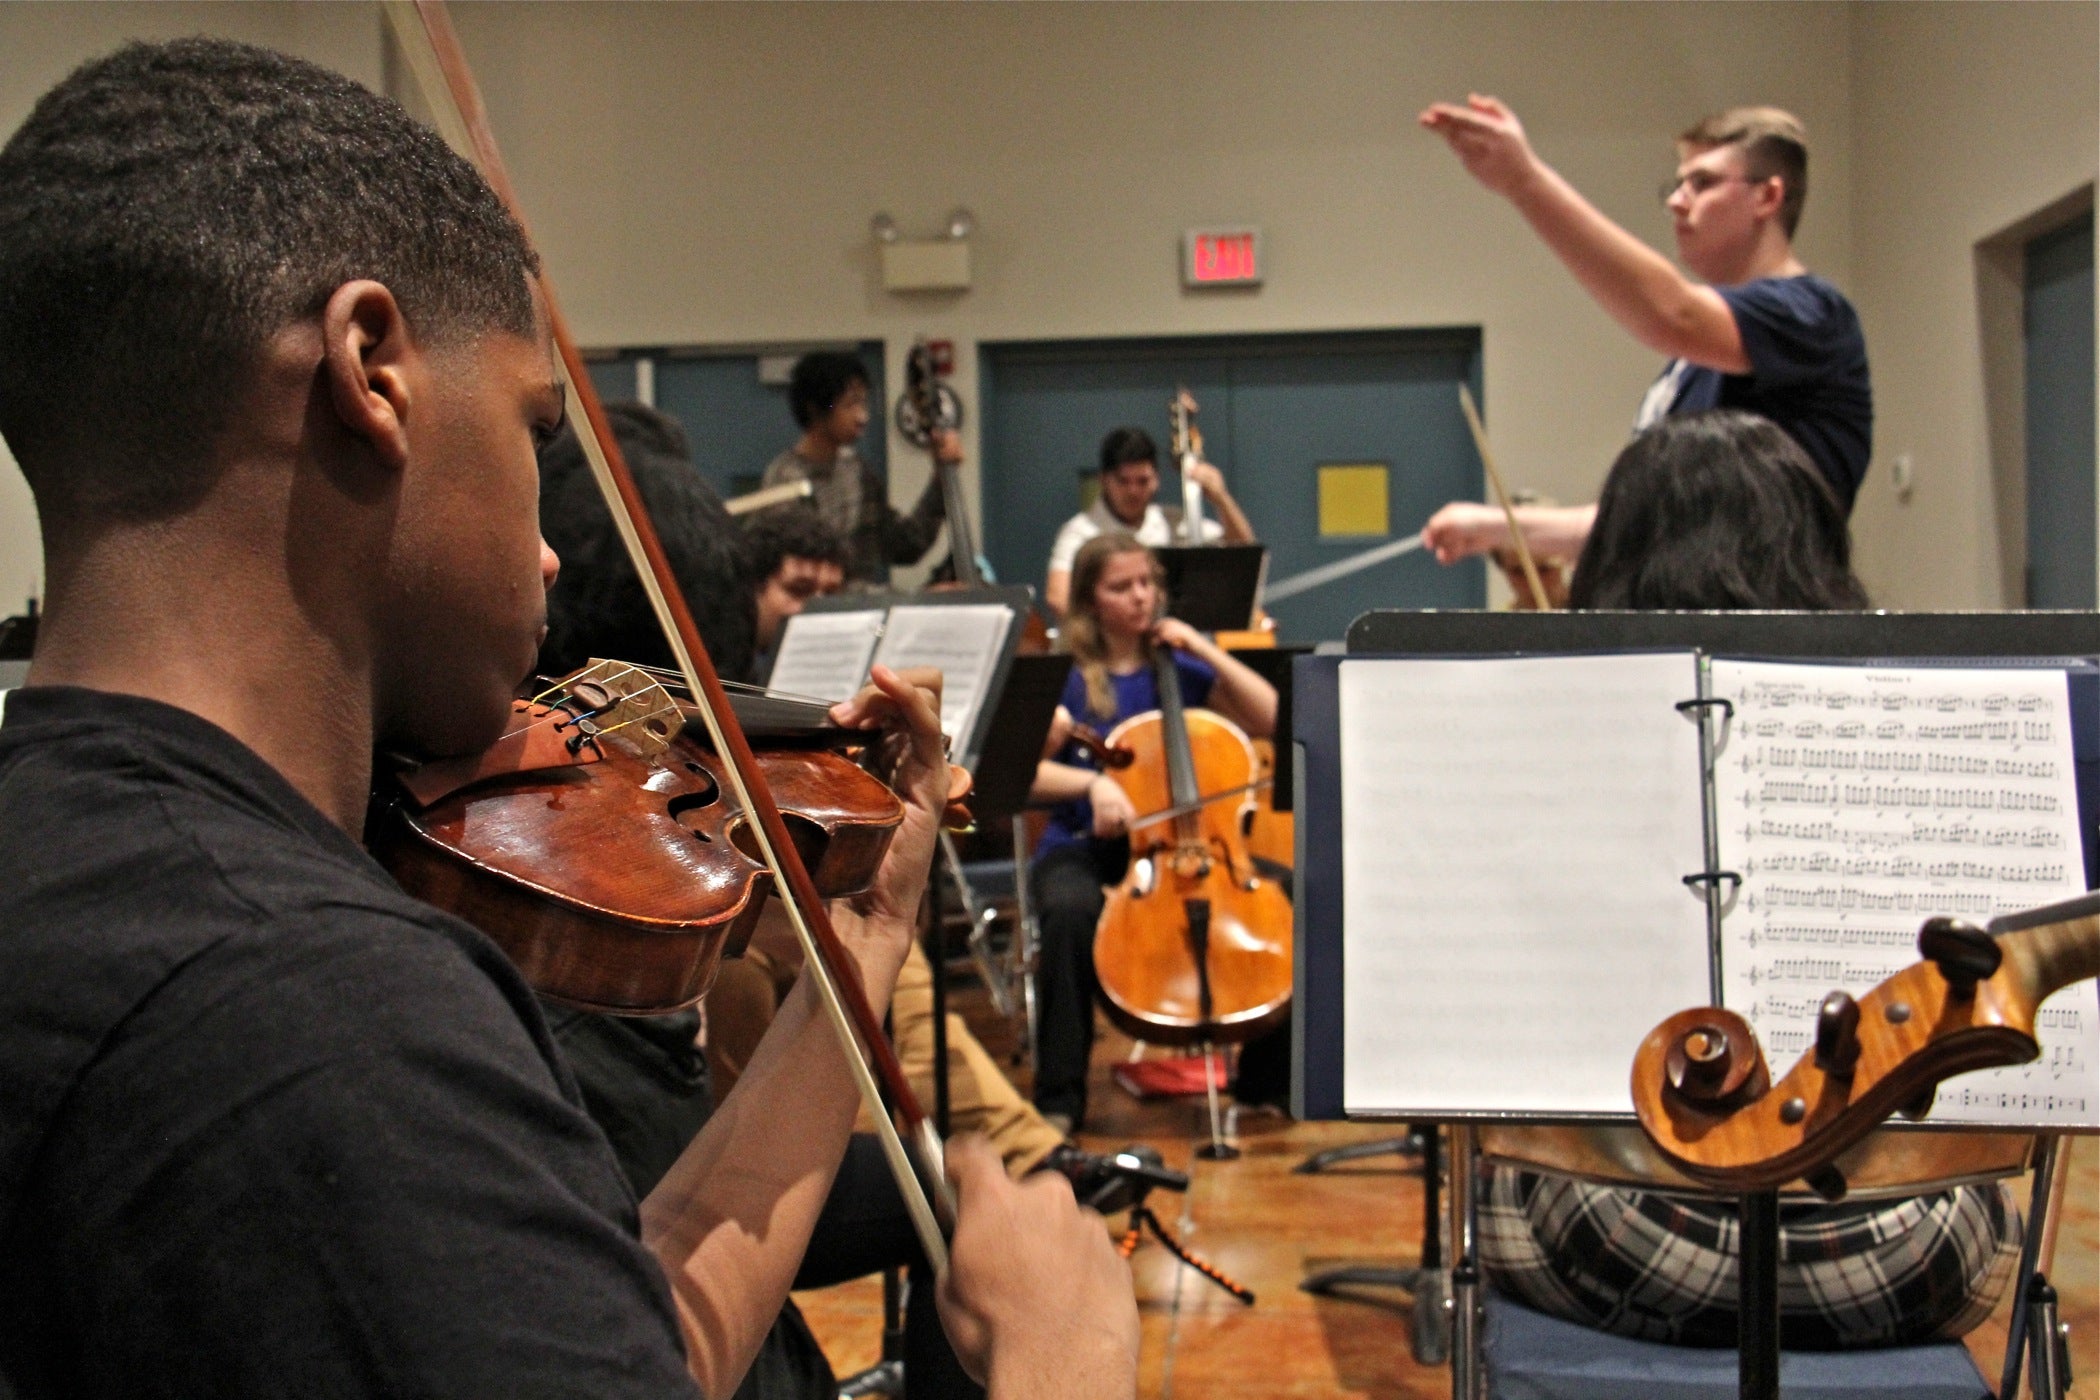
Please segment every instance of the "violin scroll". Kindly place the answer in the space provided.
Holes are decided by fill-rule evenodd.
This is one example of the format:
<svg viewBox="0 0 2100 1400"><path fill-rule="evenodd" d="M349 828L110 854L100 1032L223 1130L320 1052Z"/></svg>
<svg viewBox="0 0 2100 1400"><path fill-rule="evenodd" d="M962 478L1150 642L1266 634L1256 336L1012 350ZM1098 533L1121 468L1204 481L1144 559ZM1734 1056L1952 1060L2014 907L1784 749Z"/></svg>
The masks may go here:
<svg viewBox="0 0 2100 1400"><path fill-rule="evenodd" d="M1843 1179L1825 1170L1831 1161L1893 1114L1921 1115L1941 1081L1970 1071L2023 1063L2038 1056L2034 1017L2042 1001L2058 989L2100 974L2100 893L1993 921L1987 930L1948 919L1929 919L1920 932L1921 961L1856 999L1839 991L1823 1000L1815 1045L1775 1084L1759 1086L1762 1061L1741 1018L1712 1007L1677 1013L1649 1034L1634 1057L1631 1090L1641 1125L1659 1149L1686 1174L1710 1186L1741 1191L1774 1189L1800 1176L1828 1194L1842 1194Z"/></svg>

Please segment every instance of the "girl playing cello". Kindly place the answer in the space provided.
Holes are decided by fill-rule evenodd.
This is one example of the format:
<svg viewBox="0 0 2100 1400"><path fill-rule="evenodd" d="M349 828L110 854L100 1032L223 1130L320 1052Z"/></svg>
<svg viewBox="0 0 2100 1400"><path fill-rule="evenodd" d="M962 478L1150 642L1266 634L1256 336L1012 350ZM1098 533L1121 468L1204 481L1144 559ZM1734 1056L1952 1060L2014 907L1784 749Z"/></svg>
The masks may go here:
<svg viewBox="0 0 2100 1400"><path fill-rule="evenodd" d="M1075 559L1064 637L1074 662L1045 759L1039 765L1032 796L1038 803L1056 803L1035 857L1031 883L1042 934L1036 984L1038 1011L1035 1104L1048 1118L1068 1117L1075 1132L1084 1118L1094 996L1093 941L1104 904L1104 886L1119 882L1129 858L1129 826L1139 815L1125 792L1070 735L1080 722L1102 731L1161 705L1153 664L1155 647L1170 647L1186 704L1206 707L1258 738L1273 733L1278 699L1273 686L1188 625L1160 615L1164 576L1153 554L1126 532L1110 532L1087 542Z"/></svg>

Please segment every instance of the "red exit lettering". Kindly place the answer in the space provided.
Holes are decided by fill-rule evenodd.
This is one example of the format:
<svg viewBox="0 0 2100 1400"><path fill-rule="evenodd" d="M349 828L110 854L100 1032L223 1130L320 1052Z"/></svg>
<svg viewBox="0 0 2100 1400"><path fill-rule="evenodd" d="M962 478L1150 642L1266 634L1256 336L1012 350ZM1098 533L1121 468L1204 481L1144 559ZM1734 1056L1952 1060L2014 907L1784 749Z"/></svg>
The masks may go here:
<svg viewBox="0 0 2100 1400"><path fill-rule="evenodd" d="M1195 234L1192 240L1190 280L1197 284L1246 283L1259 281L1256 233L1250 231Z"/></svg>

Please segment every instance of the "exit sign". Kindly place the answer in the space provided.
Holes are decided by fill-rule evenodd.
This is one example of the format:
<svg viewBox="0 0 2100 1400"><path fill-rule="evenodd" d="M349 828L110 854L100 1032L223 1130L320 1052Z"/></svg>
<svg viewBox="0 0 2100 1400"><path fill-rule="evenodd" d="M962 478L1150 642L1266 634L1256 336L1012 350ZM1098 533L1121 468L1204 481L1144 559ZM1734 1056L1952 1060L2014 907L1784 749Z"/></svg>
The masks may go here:
<svg viewBox="0 0 2100 1400"><path fill-rule="evenodd" d="M1188 287L1251 286L1261 283L1260 259L1261 237L1259 229L1248 227L1188 229L1184 237L1183 284Z"/></svg>

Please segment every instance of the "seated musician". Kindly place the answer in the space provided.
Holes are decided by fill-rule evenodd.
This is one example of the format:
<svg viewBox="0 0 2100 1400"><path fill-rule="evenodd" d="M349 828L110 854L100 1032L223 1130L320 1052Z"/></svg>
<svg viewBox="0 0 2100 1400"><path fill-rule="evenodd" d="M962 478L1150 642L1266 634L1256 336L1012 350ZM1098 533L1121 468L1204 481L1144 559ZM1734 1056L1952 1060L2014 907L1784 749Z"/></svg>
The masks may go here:
<svg viewBox="0 0 2100 1400"><path fill-rule="evenodd" d="M913 509L902 514L891 504L886 481L860 458L856 446L870 423L870 384L858 356L842 351L815 351L800 357L790 375L789 404L802 436L764 468L762 484L769 487L807 479L812 485L814 506L822 518L849 541L848 580L859 587L889 587L891 566L917 563L934 545L946 517L938 476L929 479ZM931 446L938 461L960 462L961 442L953 431L936 430Z"/></svg>
<svg viewBox="0 0 2100 1400"><path fill-rule="evenodd" d="M753 677L761 682L769 675L782 631L788 619L800 613L812 598L836 594L844 587L849 551L847 541L810 507L781 507L760 512L744 525L742 566L746 588L752 593L755 612L757 658L752 668Z"/></svg>
<svg viewBox="0 0 2100 1400"><path fill-rule="evenodd" d="M1030 800L1056 804L1036 853L1030 881L1042 934L1036 981L1038 1014L1035 1103L1051 1121L1075 1130L1084 1123L1095 998L1093 939L1105 902L1104 887L1120 881L1129 858L1129 824L1139 816L1125 792L1080 745L1067 742L1073 723L1084 723L1105 737L1120 722L1160 707L1152 660L1155 647L1171 648L1186 705L1210 708L1258 739L1274 732L1278 698L1274 686L1183 622L1160 614L1164 588L1159 564L1146 545L1118 530L1089 539L1076 553L1063 640L1074 661L1046 758L1040 763Z"/></svg>
<svg viewBox="0 0 2100 1400"><path fill-rule="evenodd" d="M198 39L128 47L65 78L0 151L0 428L37 501L51 591L29 684L7 695L0 742L0 1309L0 1389L14 1395L729 1395L776 1315L847 1139L857 1095L812 986L798 987L736 1095L637 1203L521 976L477 929L407 897L359 847L375 750L471 755L495 741L534 652L557 562L538 535L533 441L560 428L564 400L529 243L478 173L393 103L317 66L231 42ZM1011 1184L986 1145L964 1141L949 1156L962 1208L941 1299L964 1356L1001 1395L1131 1394L1138 1332L1127 1267L1062 1185ZM908 816L870 895L834 913L872 1001L883 1005L909 942L948 785L935 708L924 691L887 682L840 717L885 720L909 741L893 774Z"/></svg>
<svg viewBox="0 0 2100 1400"><path fill-rule="evenodd" d="M767 911L743 958L724 960L705 1002L705 1049L695 1042L703 1021L697 1010L659 1017L610 1017L547 1003L548 1022L574 1069L588 1109L606 1133L639 1195L651 1188L749 1066L778 1010L791 997L803 960L792 931L777 907ZM616 439L651 509L667 555L697 609L711 656L754 639L766 665L784 626L812 598L841 591L847 543L806 503L760 512L739 529L695 466L678 422L638 403L607 405ZM669 651L572 430L564 429L540 449L542 511L548 533L583 562L566 566L550 597L542 670L557 674L599 654L666 664ZM958 1367L930 1303L934 1282L870 1125L853 1135L795 1278L796 1288L821 1288L892 1266L914 1268L919 1306L907 1309L905 1356L914 1396L963 1400L984 1394ZM986 1136L1014 1179L1040 1168L1061 1171L1083 1198L1106 1210L1118 1204L1106 1161L1069 1143L1034 1111L958 1016L948 1023L952 1127ZM737 1393L742 1400L835 1392L828 1363L790 1300ZM933 1102L932 971L915 940L891 994L891 1032L900 1062L922 1103ZM621 638L626 651L594 645L597 637ZM566 639L571 655L555 656L556 639Z"/></svg>
<svg viewBox="0 0 2100 1400"><path fill-rule="evenodd" d="M1174 544L1181 511L1162 508L1155 500L1159 485L1158 448L1142 428L1122 427L1112 430L1101 443L1097 501L1063 523L1052 546L1043 598L1054 614L1061 617L1068 609L1074 561L1082 545L1106 532L1126 532L1146 547ZM1204 518L1202 533L1204 542L1247 543L1256 539L1250 522L1226 487L1222 472L1210 462L1195 462L1189 470L1218 519Z"/></svg>
<svg viewBox="0 0 2100 1400"><path fill-rule="evenodd" d="M1420 124L1445 139L1473 178L1510 202L1600 307L1642 344L1671 358L1641 403L1633 431L1645 430L1666 416L1725 406L1758 413L1775 422L1800 444L1848 514L1871 456L1872 402L1866 349L1857 313L1840 291L1805 268L1792 247L1808 188L1808 138L1799 120L1773 107L1737 108L1707 118L1679 136L1676 174L1662 190L1684 272L1603 215L1534 152L1515 113L1496 99L1476 95L1463 104L1437 103L1421 114ZM1456 501L1437 511L1423 531L1424 541L1444 563L1508 546L1508 523L1499 508ZM1598 507L1524 506L1515 515L1535 557L1577 555Z"/></svg>
<svg viewBox="0 0 2100 1400"><path fill-rule="evenodd" d="M1853 572L1843 506L1804 452L1773 423L1738 411L1719 410L1672 418L1634 439L1612 467L1571 586L1572 608L1850 610L1869 606ZM1586 1183L1562 1175L1497 1166L1483 1195L1479 1249L1485 1274L1498 1290L1539 1310L1623 1335L1679 1344L1733 1347L1737 1337L1737 1208L1718 1200ZM1779 1279L1783 1345L1793 1349L1840 1349L1909 1344L1964 1334L1989 1315L2014 1268L2020 1237L2019 1217L2008 1186L1994 1182L1893 1201L1786 1206L1782 1215Z"/></svg>

